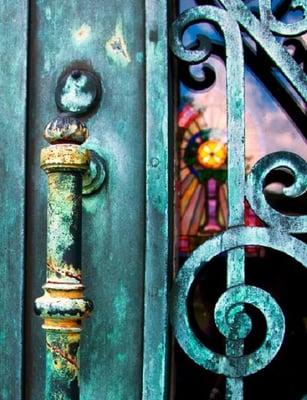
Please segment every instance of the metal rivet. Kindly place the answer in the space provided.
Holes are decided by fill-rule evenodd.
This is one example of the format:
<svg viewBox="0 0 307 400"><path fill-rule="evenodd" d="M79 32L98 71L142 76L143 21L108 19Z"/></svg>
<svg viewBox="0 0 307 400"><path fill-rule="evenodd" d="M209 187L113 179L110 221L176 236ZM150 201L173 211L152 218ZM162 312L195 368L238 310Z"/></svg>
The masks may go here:
<svg viewBox="0 0 307 400"><path fill-rule="evenodd" d="M158 158L154 157L152 159L151 157L150 163L152 167L156 167L158 166L160 162Z"/></svg>

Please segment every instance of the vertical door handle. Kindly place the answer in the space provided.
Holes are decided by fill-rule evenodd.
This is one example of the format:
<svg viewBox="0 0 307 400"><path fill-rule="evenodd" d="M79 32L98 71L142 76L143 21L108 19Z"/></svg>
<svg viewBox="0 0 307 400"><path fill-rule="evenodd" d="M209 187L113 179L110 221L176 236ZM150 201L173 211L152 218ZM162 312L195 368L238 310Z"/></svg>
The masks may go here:
<svg viewBox="0 0 307 400"><path fill-rule="evenodd" d="M92 302L84 298L81 270L82 204L82 193L89 194L96 192L101 186L105 177L104 162L93 149L89 150L81 146L88 137L88 130L85 124L75 117L89 115L98 106L102 92L100 80L93 71L82 69L72 69L59 77L55 98L60 115L49 123L45 128L44 137L50 145L41 151L41 167L46 172L48 180L47 243L46 283L43 287L45 295L35 300L35 312L44 319L43 327L46 332L46 371L45 400L79 400L79 351L82 320L89 315L93 307Z"/></svg>
<svg viewBox="0 0 307 400"><path fill-rule="evenodd" d="M43 287L44 295L35 301L35 312L44 319L43 327L46 331L46 373L45 396L46 400L54 399L73 400L79 399L79 348L82 319L88 316L92 309L92 303L83 296L84 287L82 283L81 272L82 175L88 170L91 152L80 146L88 137L88 131L84 123L73 117L67 117L59 116L48 124L45 130L44 137L51 144L41 151L41 167L46 172L48 179L47 243L47 254L46 283Z"/></svg>

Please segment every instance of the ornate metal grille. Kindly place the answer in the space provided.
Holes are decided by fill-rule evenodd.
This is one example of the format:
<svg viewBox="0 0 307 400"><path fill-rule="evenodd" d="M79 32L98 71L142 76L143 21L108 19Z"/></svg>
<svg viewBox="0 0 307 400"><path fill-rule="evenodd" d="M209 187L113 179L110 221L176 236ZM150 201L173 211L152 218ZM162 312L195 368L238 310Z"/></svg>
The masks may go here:
<svg viewBox="0 0 307 400"><path fill-rule="evenodd" d="M270 0L259 0L259 19L253 14L242 0L220 0L219 5L198 6L183 12L173 24L171 32L171 49L180 60L193 64L206 60L210 54L210 42L200 41L198 48L186 48L183 44L183 34L188 27L196 23L210 21L217 25L222 31L225 41L227 88L228 162L228 222L226 231L215 236L197 248L187 260L176 276L172 293L171 316L174 333L180 345L189 357L202 367L226 377L226 399L243 399L243 378L257 372L266 367L278 352L283 342L285 331L285 318L283 312L272 295L258 287L245 284L245 257L244 246L252 245L268 247L287 254L307 267L307 246L293 235L307 232L307 216L299 216L285 215L274 209L267 201L263 191L265 181L269 173L278 168L287 168L294 177L294 184L283 189L284 195L295 198L303 195L307 188L307 168L305 160L293 153L283 151L270 154L264 157L255 164L249 174L245 177L244 78L244 57L241 28L264 50L281 73L281 80L286 79L300 97L303 109L307 98L307 78L303 69L289 53L276 36L298 36L307 31L307 3L303 0L293 1L292 6L300 8L303 12L303 18L293 23L287 23L277 20L273 14ZM227 252L227 289L217 302L214 315L216 326L226 339L226 348L225 355L212 351L199 340L192 328L188 313L188 296L196 277L211 259L223 252ZM252 322L244 308L244 304L249 304L260 310L266 321L266 335L261 347L249 354L244 353L244 340L252 329ZM255 214L265 223L266 227L247 227L244 223L244 200L247 200Z"/></svg>

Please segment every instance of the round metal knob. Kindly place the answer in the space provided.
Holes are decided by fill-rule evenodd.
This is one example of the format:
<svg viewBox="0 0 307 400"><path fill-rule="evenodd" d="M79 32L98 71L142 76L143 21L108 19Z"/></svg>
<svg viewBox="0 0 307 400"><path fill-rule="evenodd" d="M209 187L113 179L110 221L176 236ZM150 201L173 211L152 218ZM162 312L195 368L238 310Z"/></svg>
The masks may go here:
<svg viewBox="0 0 307 400"><path fill-rule="evenodd" d="M69 115L80 116L87 114L97 107L97 105L100 100L102 91L100 81L96 75L90 71L79 69L75 69L64 74L59 80L56 88L55 99L57 107L60 111Z"/></svg>
<svg viewBox="0 0 307 400"><path fill-rule="evenodd" d="M49 122L45 128L43 135L47 142L51 144L63 143L80 144L84 143L87 138L88 138L89 134L88 130L85 124L79 120L73 117L58 116Z"/></svg>

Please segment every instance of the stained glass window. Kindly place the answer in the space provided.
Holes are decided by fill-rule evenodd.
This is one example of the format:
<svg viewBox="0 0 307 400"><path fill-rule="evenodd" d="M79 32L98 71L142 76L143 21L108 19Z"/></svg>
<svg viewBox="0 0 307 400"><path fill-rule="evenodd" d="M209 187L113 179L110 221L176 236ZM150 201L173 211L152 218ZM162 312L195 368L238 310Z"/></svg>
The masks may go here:
<svg viewBox="0 0 307 400"><path fill-rule="evenodd" d="M212 55L203 63L192 66L179 61L179 101L177 119L177 138L179 170L177 181L179 199L180 219L179 225L180 237L179 250L182 255L187 255L214 233L220 232L227 225L227 190L226 186L227 172L226 162L227 152L226 91L225 51L222 34L210 23L200 23L189 28L185 33L184 40L186 46L192 48L207 37L212 42ZM254 54L255 45L249 37L243 33L247 62L245 67L246 105L246 173L264 155L281 150L291 151L306 158L307 150L302 131L304 123L304 105L299 98L293 99L293 93L289 94L289 85L277 90L279 75L263 59L263 65L259 64L260 57ZM301 62L303 63L302 47L307 35L299 39L286 39L286 45L290 52L296 52ZM261 225L261 221L255 216L247 203L245 203L245 217L247 225ZM180 12L199 4L206 4L210 2L189 0L180 0ZM266 190L273 195L280 193L282 186L274 184ZM247 1L251 8L257 10L257 5L255 1ZM250 247L249 254L257 254ZM293 19L297 13L291 13Z"/></svg>

